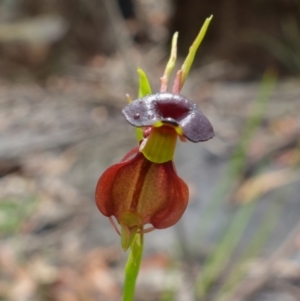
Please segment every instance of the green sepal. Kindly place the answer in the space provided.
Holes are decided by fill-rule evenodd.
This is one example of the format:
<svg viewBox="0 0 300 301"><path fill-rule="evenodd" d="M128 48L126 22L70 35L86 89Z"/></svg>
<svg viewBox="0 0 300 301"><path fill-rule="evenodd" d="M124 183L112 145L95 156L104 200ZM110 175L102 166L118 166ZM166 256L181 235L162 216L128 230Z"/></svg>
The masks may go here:
<svg viewBox="0 0 300 301"><path fill-rule="evenodd" d="M123 251L127 251L127 249L131 246L133 239L135 236L138 230L138 227L136 227L132 229L130 229L125 225L121 223L120 225L121 227L121 244Z"/></svg>
<svg viewBox="0 0 300 301"><path fill-rule="evenodd" d="M175 32L172 38L171 51L170 56L163 75L160 79L161 83L161 88L160 92L165 92L167 91L169 79L172 72L175 66L177 57L177 48L178 32Z"/></svg>
<svg viewBox="0 0 300 301"><path fill-rule="evenodd" d="M142 224L142 220L141 219L137 213L128 211L123 213L120 219L121 219L120 223L121 229L121 245L123 250L125 251L131 246L133 238Z"/></svg>
<svg viewBox="0 0 300 301"><path fill-rule="evenodd" d="M181 89L189 73L191 67L193 63L195 55L205 35L209 25L213 17L212 14L210 17L206 19L196 38L191 46L189 50L189 52L181 68L182 73L181 82Z"/></svg>
<svg viewBox="0 0 300 301"><path fill-rule="evenodd" d="M176 63L177 53L177 48L178 32L175 32L172 38L171 49L171 51L168 63L167 62L166 68L164 73L164 77L165 76L169 79L170 76L174 68Z"/></svg>
<svg viewBox="0 0 300 301"><path fill-rule="evenodd" d="M139 83L138 98L141 98L152 93L151 87L147 76L145 72L140 68L138 68L137 71L139 75Z"/></svg>
<svg viewBox="0 0 300 301"><path fill-rule="evenodd" d="M139 85L138 94L138 98L141 98L152 93L151 87L147 76L145 72L140 68L138 68L137 71L139 75ZM144 138L143 136L143 132L141 128L136 128L136 137L138 142L139 142Z"/></svg>

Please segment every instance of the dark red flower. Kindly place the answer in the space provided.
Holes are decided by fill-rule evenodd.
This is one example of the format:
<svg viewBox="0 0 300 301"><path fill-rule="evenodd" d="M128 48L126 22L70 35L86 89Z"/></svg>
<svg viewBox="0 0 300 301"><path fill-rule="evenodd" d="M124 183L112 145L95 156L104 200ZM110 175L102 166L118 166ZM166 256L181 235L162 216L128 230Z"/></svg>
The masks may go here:
<svg viewBox="0 0 300 301"><path fill-rule="evenodd" d="M131 238L137 231L148 231L143 229L145 224L150 224L157 229L161 229L169 227L175 224L180 218L184 212L188 202L188 188L184 181L177 175L172 160L161 164L154 163L145 158L142 153L136 152L133 158L124 161L114 165L107 169L99 179L96 189L96 202L98 207L102 214L108 217L114 216L121 226L122 245L125 250L129 247Z"/></svg>
<svg viewBox="0 0 300 301"><path fill-rule="evenodd" d="M180 219L186 208L188 200L188 187L176 173L173 163L174 153L178 136L183 140L187 139L194 142L198 142L208 140L214 136L213 128L208 120L195 104L180 95L165 93L158 93L133 101L123 109L123 113L128 121L134 126L143 128L144 139L140 142L139 149L135 149L128 153L123 160L107 169L99 179L96 189L96 203L103 215L109 217L115 228L120 234L122 246L125 251L129 247L133 238L137 232L147 232L153 229L162 229L172 226ZM120 232L111 218L115 217L121 228ZM146 224L152 224L152 228L144 229Z"/></svg>

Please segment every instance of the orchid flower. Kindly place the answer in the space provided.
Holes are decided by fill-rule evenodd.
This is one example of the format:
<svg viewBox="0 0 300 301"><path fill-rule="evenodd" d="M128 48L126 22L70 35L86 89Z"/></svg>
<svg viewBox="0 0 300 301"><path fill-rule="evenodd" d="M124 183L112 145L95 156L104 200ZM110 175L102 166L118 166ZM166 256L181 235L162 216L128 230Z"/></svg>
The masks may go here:
<svg viewBox="0 0 300 301"><path fill-rule="evenodd" d="M173 86L172 93L167 92L168 81L175 64L177 35L174 35L170 59L161 80L161 88L159 93L152 94L149 82L144 72L139 69L140 79L140 89L139 98L129 103L122 111L127 121L136 128L139 134L139 146L131 150L120 162L109 167L101 176L96 187L96 204L101 213L109 218L114 227L121 237L121 244L124 250L128 249L137 233L145 233L157 229L167 228L178 222L187 207L189 195L188 186L177 174L174 164L174 154L178 138L182 141L188 140L195 143L210 140L214 135L213 128L209 120L200 110L196 104L179 94L194 58L195 53L204 35L201 31L191 48L186 60L178 72ZM121 229L120 231L112 218L115 218Z"/></svg>

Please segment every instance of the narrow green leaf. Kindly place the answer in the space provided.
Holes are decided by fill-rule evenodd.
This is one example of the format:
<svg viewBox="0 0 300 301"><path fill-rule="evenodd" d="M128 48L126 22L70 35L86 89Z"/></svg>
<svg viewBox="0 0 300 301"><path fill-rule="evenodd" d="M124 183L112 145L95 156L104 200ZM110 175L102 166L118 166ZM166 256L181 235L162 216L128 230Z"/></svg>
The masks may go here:
<svg viewBox="0 0 300 301"><path fill-rule="evenodd" d="M267 242L270 235L272 231L282 212L283 206L285 202L279 200L269 204L269 209L267 215L263 217L259 227L250 241L244 253L224 282L215 298L217 300L231 300L230 295L234 292L238 285L245 275L247 271L246 265L245 263L251 259L255 258L263 248Z"/></svg>
<svg viewBox="0 0 300 301"><path fill-rule="evenodd" d="M249 117L239 143L230 162L226 175L220 186L216 190L215 194L209 207L205 208L201 222L201 227L202 231L198 230L198 239L201 241L208 229L215 219L220 209L223 200L234 180L238 178L243 171L245 166L247 151L252 138L261 123L276 82L276 74L269 70L263 76L260 90L256 99L253 104L252 112ZM211 286L220 274L228 262L230 257L250 219L256 203L253 200L253 204L249 204L239 208L233 220L228 228L224 237L217 248L209 258L198 277L196 283L196 293L199 298L205 296ZM199 239L199 235L203 236Z"/></svg>
<svg viewBox="0 0 300 301"><path fill-rule="evenodd" d="M203 298L207 293L209 289L213 283L219 276L229 261L231 255L233 251L237 245L247 226L249 222L255 208L255 201L239 208L232 221L226 234L223 239L220 243L217 248L211 255L205 263L196 281L196 294L199 299Z"/></svg>

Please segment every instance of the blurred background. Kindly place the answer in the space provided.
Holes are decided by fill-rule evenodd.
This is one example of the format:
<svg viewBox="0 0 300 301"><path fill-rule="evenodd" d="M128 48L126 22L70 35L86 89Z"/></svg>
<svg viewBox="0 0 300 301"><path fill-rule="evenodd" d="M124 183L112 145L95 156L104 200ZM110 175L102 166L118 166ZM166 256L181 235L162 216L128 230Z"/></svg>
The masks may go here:
<svg viewBox="0 0 300 301"><path fill-rule="evenodd" d="M213 19L182 93L197 104L214 126L216 138L201 144L179 143L175 159L178 174L188 183L190 190L190 203L181 221L171 229L157 230L145 236L145 254L137 285L136 300L189 301L197 300L238 301L300 301L300 79L300 0L167 0L163 1L147 0L0 0L0 301L112 301L121 299L124 267L127 255L121 250L119 237L112 228L108 220L99 213L94 202L94 190L99 177L107 167L117 162L136 144L134 130L125 121L120 111L126 103L125 93L129 93L134 100L137 96L138 77L135 69L140 66L148 74L153 91L158 91L160 78L169 55L170 41L174 32L179 30L178 69L206 18L213 14Z"/></svg>

